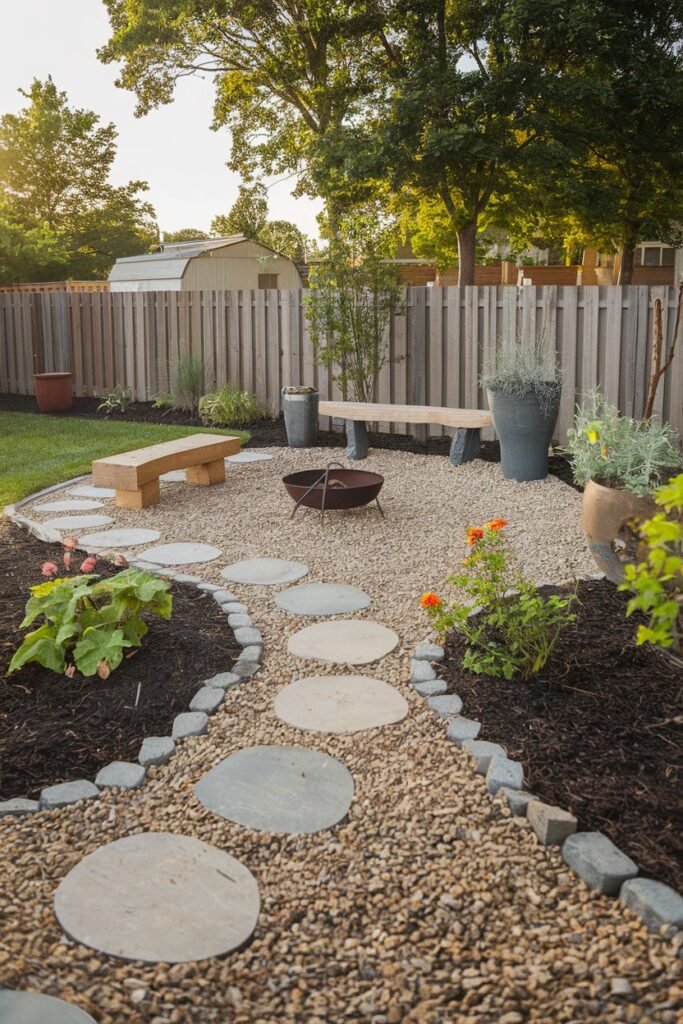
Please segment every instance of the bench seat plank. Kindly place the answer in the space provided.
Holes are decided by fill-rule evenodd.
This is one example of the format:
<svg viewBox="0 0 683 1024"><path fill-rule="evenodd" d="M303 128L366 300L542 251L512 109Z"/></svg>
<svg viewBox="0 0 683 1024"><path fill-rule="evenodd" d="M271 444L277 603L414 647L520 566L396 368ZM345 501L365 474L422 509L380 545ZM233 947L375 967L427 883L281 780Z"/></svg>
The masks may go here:
<svg viewBox="0 0 683 1024"><path fill-rule="evenodd" d="M492 419L489 411L430 406L332 401L320 401L319 406L320 415L343 418L349 420L371 422L401 422L423 424L436 424L446 426L479 429L492 425Z"/></svg>

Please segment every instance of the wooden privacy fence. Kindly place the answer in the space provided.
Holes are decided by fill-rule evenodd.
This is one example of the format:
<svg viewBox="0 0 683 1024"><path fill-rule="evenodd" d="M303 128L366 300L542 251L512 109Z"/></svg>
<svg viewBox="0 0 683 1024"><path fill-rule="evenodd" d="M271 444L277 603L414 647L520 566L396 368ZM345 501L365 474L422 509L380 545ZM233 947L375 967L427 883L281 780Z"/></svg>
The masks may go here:
<svg viewBox="0 0 683 1024"><path fill-rule="evenodd" d="M76 396L103 395L119 384L130 388L135 400L145 401L169 390L169 376L179 355L194 353L203 361L206 390L229 382L254 393L273 414L279 413L282 385L317 384L323 398L342 397L328 370L316 366L304 310L304 291L265 290L250 292L46 293L0 293L0 392L32 394L34 370L72 370ZM477 286L469 287L409 287L404 306L393 314L386 336L394 361L384 367L377 380L376 401L486 408L486 396L478 384L481 370L494 362L497 347L507 347L517 338L540 341L549 360L556 354L565 373L558 434L564 440L578 399L597 387L626 414L639 416L643 409L650 367L654 299L662 300L665 338L671 338L675 313L676 291L665 287L527 286L522 288ZM660 387L655 412L683 430L683 349ZM407 432L406 424L386 424L380 429Z"/></svg>

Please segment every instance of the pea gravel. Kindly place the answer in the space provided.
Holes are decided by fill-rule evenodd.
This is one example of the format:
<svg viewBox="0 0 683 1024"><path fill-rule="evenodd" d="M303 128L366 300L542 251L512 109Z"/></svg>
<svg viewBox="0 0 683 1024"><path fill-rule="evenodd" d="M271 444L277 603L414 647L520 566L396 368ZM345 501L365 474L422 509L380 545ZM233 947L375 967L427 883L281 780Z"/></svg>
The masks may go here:
<svg viewBox="0 0 683 1024"><path fill-rule="evenodd" d="M503 514L514 549L539 582L556 582L595 571L581 537L579 496L556 479L522 485L502 481L498 465L474 462L454 470L445 459L374 450L361 467L384 473L384 521L372 509L329 514L323 528L316 513L300 513L290 522L291 502L279 480L284 473L318 466L343 452L277 450L272 462L230 466L226 485L202 489L175 483L164 488L161 505L137 513L113 509L117 524L156 527L165 541L202 541L221 548L221 559L190 570L217 584L221 567L248 557L267 556L299 560L310 566L310 582L342 582L363 588L374 602L363 615L398 631L402 647L366 671L400 689L410 704L409 716L399 724L351 735L310 734L284 724L273 713L275 693L295 678L344 671L321 663L303 663L287 654L287 636L311 622L279 611L273 600L277 588L230 585L265 637L264 666L258 675L226 690L224 702L209 722L209 735L183 740L169 764L151 767L141 790L106 792L97 801L38 815L0 821L0 985L26 987L71 1000L104 1024L245 1024L367 1022L371 1024L513 1024L585 1021L678 1024L683 1001L680 958L683 936L652 936L633 914L589 889L568 871L557 850L539 847L527 821L512 818L503 801L491 801L468 756L445 735L447 726L409 686L410 654L417 643L430 637L418 595L442 588L444 576L462 557L463 526ZM263 906L253 942L228 958L168 967L119 962L70 941L60 931L51 908L54 889L80 858L106 842L144 830L176 832L215 844L246 864L259 881ZM357 790L345 823L312 837L254 833L211 814L194 798L193 787L218 761L247 745L296 744L337 757L352 773Z"/></svg>

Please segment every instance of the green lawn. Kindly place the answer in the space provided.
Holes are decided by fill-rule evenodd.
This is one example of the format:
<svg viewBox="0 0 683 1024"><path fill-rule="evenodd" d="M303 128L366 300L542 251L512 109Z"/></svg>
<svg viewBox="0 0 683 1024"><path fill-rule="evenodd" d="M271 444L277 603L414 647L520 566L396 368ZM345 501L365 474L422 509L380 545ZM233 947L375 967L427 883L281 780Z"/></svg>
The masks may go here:
<svg viewBox="0 0 683 1024"><path fill-rule="evenodd" d="M239 435L244 445L249 439L249 434L241 431L90 419L11 412L0 412L0 509L40 489L89 472L93 459L200 432Z"/></svg>

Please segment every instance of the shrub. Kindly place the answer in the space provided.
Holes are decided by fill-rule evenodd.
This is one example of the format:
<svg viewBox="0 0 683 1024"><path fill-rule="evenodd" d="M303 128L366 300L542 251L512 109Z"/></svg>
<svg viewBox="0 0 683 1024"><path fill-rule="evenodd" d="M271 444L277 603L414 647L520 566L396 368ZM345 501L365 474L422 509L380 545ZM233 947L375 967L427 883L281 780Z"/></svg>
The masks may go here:
<svg viewBox="0 0 683 1024"><path fill-rule="evenodd" d="M174 407L174 400L170 394L162 393L156 396L152 404L153 408L168 411Z"/></svg>
<svg viewBox="0 0 683 1024"><path fill-rule="evenodd" d="M201 358L195 354L181 354L172 368L170 376L170 388L173 407L193 414L197 412L204 385L204 367Z"/></svg>
<svg viewBox="0 0 683 1024"><path fill-rule="evenodd" d="M224 425L231 426L242 424L248 424L265 417L265 412L254 395L241 389L225 386L216 392L203 396L199 403L199 414L203 423L218 426Z"/></svg>
<svg viewBox="0 0 683 1024"><path fill-rule="evenodd" d="M577 407L574 428L568 431L568 444L565 450L572 460L574 479L582 486L590 480L607 485L621 488L642 496L648 495L682 466L681 454L677 447L677 434L672 427L657 420L637 420L621 416L617 408L610 406L601 394L595 393L586 406Z"/></svg>
<svg viewBox="0 0 683 1024"><path fill-rule="evenodd" d="M625 566L625 581L618 589L635 593L627 605L627 616L638 610L649 616L648 625L638 625L636 640L639 645L648 643L683 655L683 473L655 492L654 501L665 510L639 525L639 534L647 549L646 561Z"/></svg>
<svg viewBox="0 0 683 1024"><path fill-rule="evenodd" d="M518 339L510 350L502 350L497 353L495 369L486 370L480 379L481 386L494 392L513 397L520 398L531 392L535 395L541 409L546 412L552 408L561 390L562 381L560 368L556 363L551 365L545 357L540 343L533 345L525 345Z"/></svg>
<svg viewBox="0 0 683 1024"><path fill-rule="evenodd" d="M131 388L117 383L113 391L103 397L103 400L97 408L97 413L104 408L106 417L112 412L116 412L125 413L132 400Z"/></svg>
<svg viewBox="0 0 683 1024"><path fill-rule="evenodd" d="M29 662L35 662L55 672L72 676L76 669L86 676L98 675L104 679L120 664L127 648L139 647L148 627L141 614L146 611L170 620L172 608L169 584L146 572L128 568L109 578L101 579L93 572L97 560L92 556L81 563L82 576L58 577L32 587L21 629L33 625L38 618L44 619L42 624L26 635L13 657L8 671L13 673ZM45 562L42 568L43 576L54 577L60 570L54 562ZM70 567L75 539L64 541L66 568ZM118 555L120 564L127 565L125 559Z"/></svg>
<svg viewBox="0 0 683 1024"><path fill-rule="evenodd" d="M547 663L562 629L576 618L571 609L577 599L575 595L542 597L532 582L525 579L513 566L502 532L507 522L498 517L483 525L467 528L467 544L471 551L462 564L464 571L449 577L449 583L463 595L463 599L446 602L434 593L423 594L422 602L437 630L442 634L454 628L468 643L462 666L476 673L509 680L518 675L525 680L541 671Z"/></svg>

